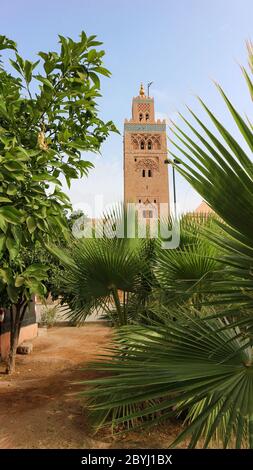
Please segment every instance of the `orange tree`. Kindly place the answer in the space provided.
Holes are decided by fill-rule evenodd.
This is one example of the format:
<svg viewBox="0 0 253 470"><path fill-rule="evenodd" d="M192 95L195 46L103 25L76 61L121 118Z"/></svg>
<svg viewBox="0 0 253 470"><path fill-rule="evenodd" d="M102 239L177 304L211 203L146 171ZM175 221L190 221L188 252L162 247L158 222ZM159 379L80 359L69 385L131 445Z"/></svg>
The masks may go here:
<svg viewBox="0 0 253 470"><path fill-rule="evenodd" d="M4 50L5 59L8 54L5 50L10 50L13 57L10 62L15 74L9 72L9 66L2 60L0 64L0 305L9 307L11 324L11 345L7 368L9 374L14 369L16 348L21 324L30 299L33 294L45 295L44 281L47 277L47 267L39 263L27 263L22 255L25 250L33 250L37 243L43 243L67 232L66 218L63 213L71 204L61 188L61 180L64 176L69 187L72 179L86 175L93 164L82 159L82 151L99 151L101 145L111 131L116 130L112 122L104 122L99 118L97 108L97 99L100 95L100 75L109 76L109 71L103 67L104 51L100 49L101 43L96 40L96 36L87 37L82 31L79 42L59 35L60 51L38 52L39 60L35 62L23 59L18 53L16 44L4 36L0 36L0 50Z"/></svg>

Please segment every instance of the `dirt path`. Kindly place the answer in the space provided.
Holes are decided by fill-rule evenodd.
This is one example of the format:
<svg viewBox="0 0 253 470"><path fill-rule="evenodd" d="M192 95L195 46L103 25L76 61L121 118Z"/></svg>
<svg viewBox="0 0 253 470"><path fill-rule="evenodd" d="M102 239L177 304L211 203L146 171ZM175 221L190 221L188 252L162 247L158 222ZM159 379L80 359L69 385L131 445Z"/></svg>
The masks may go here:
<svg viewBox="0 0 253 470"><path fill-rule="evenodd" d="M131 432L120 438L112 437L109 431L93 435L92 430L88 422L83 403L72 393L78 391L78 386L72 384L73 381L91 378L94 373L82 370L83 365L101 354L110 341L112 330L105 325L90 323L81 328L67 327L51 328L46 335L34 339L34 349L32 354L28 356L17 356L17 365L15 374L10 377L3 374L4 368L0 366L0 448L141 448L166 448L171 440L175 437L180 428L179 423L172 423L155 429L150 432L139 433Z"/></svg>

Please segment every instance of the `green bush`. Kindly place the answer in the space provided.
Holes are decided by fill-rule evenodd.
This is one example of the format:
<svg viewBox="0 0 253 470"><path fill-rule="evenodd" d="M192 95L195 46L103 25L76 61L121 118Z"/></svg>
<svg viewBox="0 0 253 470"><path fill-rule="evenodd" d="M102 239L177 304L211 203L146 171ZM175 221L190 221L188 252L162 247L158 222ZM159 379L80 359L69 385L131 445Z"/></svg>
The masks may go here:
<svg viewBox="0 0 253 470"><path fill-rule="evenodd" d="M56 321L58 306L59 305L56 305L52 307L45 307L41 316L41 318L40 322L43 326L52 327L55 325Z"/></svg>

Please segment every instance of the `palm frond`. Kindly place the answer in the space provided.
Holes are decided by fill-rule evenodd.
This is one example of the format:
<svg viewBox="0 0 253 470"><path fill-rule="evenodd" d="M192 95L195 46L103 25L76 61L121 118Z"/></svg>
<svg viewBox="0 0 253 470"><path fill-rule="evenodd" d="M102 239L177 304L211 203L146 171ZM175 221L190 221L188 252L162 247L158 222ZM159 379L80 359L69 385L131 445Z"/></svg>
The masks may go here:
<svg viewBox="0 0 253 470"><path fill-rule="evenodd" d="M236 311L247 315L251 324L250 318L252 306L253 280L252 275L253 253L253 217L253 165L252 161L253 139L252 126L242 118L220 86L216 85L236 124L245 142L245 146L240 145L233 135L226 129L204 102L200 100L202 106L216 128L216 134L213 133L193 111L189 110L195 122L194 125L182 115L183 122L189 129L189 134L178 125L174 125L176 141L174 144L177 152L172 154L177 159L181 159L182 165L176 168L199 193L221 219L213 222L220 228L219 232L207 227L200 231L206 240L221 250L220 256L215 258L224 267L218 270L214 269L214 274L206 281L197 286L204 296L206 304L213 305L224 305L224 311L221 316L234 315ZM248 44L249 59L252 65L252 43ZM182 160L181 155L187 158L190 164ZM251 80L247 72L248 84ZM249 151L245 150L248 146Z"/></svg>
<svg viewBox="0 0 253 470"><path fill-rule="evenodd" d="M130 214L121 205L117 205L112 211L104 215L103 224L103 233L98 232L91 238L83 238L75 241L70 250L51 249L66 267L62 279L62 287L68 302L69 308L68 317L75 322L82 322L89 315L95 312L109 315L117 320L117 324L125 324L133 311L132 307L134 298L136 306L146 301L150 288L151 283L154 278L151 268L152 261L154 254L154 241L138 238L134 236L129 237L126 231L131 230L131 223L135 228L135 217Z"/></svg>
<svg viewBox="0 0 253 470"><path fill-rule="evenodd" d="M214 320L207 322L202 319L186 316L183 322L173 322L167 318L166 325L147 328L139 327L125 327L118 332L114 342L114 348L110 351L113 358L92 364L92 368L100 372L106 372L106 376L85 383L89 388L82 393L89 398L89 408L98 427L111 423L114 428L124 424L128 425L160 422L173 415L188 411L188 428L175 440L175 445L189 435L193 436L190 446L195 446L200 439L205 439L205 447L213 439L218 438L224 446L233 444L236 437L240 445L252 445L250 434L251 419L253 403L248 394L253 384L252 354L245 339L239 337L235 330L223 330L221 320ZM244 441L240 442L241 423L243 423ZM230 425L224 428L224 418Z"/></svg>

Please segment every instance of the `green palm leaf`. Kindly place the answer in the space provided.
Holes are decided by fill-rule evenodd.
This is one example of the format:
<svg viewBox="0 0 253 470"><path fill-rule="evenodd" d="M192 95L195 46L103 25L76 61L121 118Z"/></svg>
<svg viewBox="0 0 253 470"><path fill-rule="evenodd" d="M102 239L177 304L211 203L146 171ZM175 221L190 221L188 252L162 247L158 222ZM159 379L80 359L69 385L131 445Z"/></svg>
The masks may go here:
<svg viewBox="0 0 253 470"><path fill-rule="evenodd" d="M109 352L114 353L112 358L93 364L92 368L111 375L84 383L91 387L82 394L89 397L89 407L98 427L110 423L114 427L123 424L128 425L149 422L153 424L162 421L172 415L187 410L189 425L177 439L173 446L189 435L193 436L190 446L195 446L200 439L205 439L204 446L208 445L214 439L219 439L224 446L233 444L236 437L240 445L252 445L250 434L251 420L253 409L253 401L249 394L253 383L252 353L244 339L239 338L234 330L222 330L220 320L205 321L201 319L186 318L180 322L169 321L167 316L166 325L152 328L134 328L126 327L118 332L115 341L114 348ZM241 427L243 427L243 442L240 442ZM224 426L224 421L230 425Z"/></svg>
<svg viewBox="0 0 253 470"><path fill-rule="evenodd" d="M198 285L202 279L206 279L212 275L214 269L217 268L218 263L213 256L216 252L215 248L210 245L208 250L207 244L199 244L178 250L160 250L158 259L155 268L155 272L160 285L168 295L170 293L174 296L186 294L186 296L196 292L196 285Z"/></svg>
<svg viewBox="0 0 253 470"><path fill-rule="evenodd" d="M197 126L182 116L184 122L191 132L195 139L177 125L174 125L176 137L179 143L173 142L178 153L171 153L178 160L181 155L189 160L190 164L181 160L182 165L176 168L203 197L224 222L216 221L216 225L220 227L220 231L207 228L201 231L204 237L221 250L221 254L218 259L223 268L216 270L206 284L197 287L204 295L206 303L214 304L213 296L216 296L215 306L219 304L227 306L222 313L222 316L242 314L244 327L245 315L248 315L248 326L252 328L251 311L252 307L253 289L252 267L253 263L253 217L253 165L252 161L253 139L252 125L243 119L227 97L221 87L217 86L245 142L245 146L239 145L235 138L221 123L202 100L199 101L216 128L217 134L212 133L194 112L190 110L191 115L194 119ZM252 68L252 45L250 42L248 46L250 63ZM247 72L246 79L251 89L252 83ZM244 150L248 147L250 151Z"/></svg>
<svg viewBox="0 0 253 470"><path fill-rule="evenodd" d="M127 214L124 208L117 207L104 216L104 221L106 225L106 234L100 232L91 238L84 238L74 241L70 251L63 251L56 248L50 248L66 267L61 284L69 306L68 317L75 322L81 322L93 312L115 314L113 319L121 325L128 323L128 306L133 312L133 307L130 303L131 299L135 299L135 303L149 295L147 281L151 274L149 265L152 260L150 253L144 254L150 241L136 238L128 238L125 234ZM132 223L136 222L132 218Z"/></svg>

